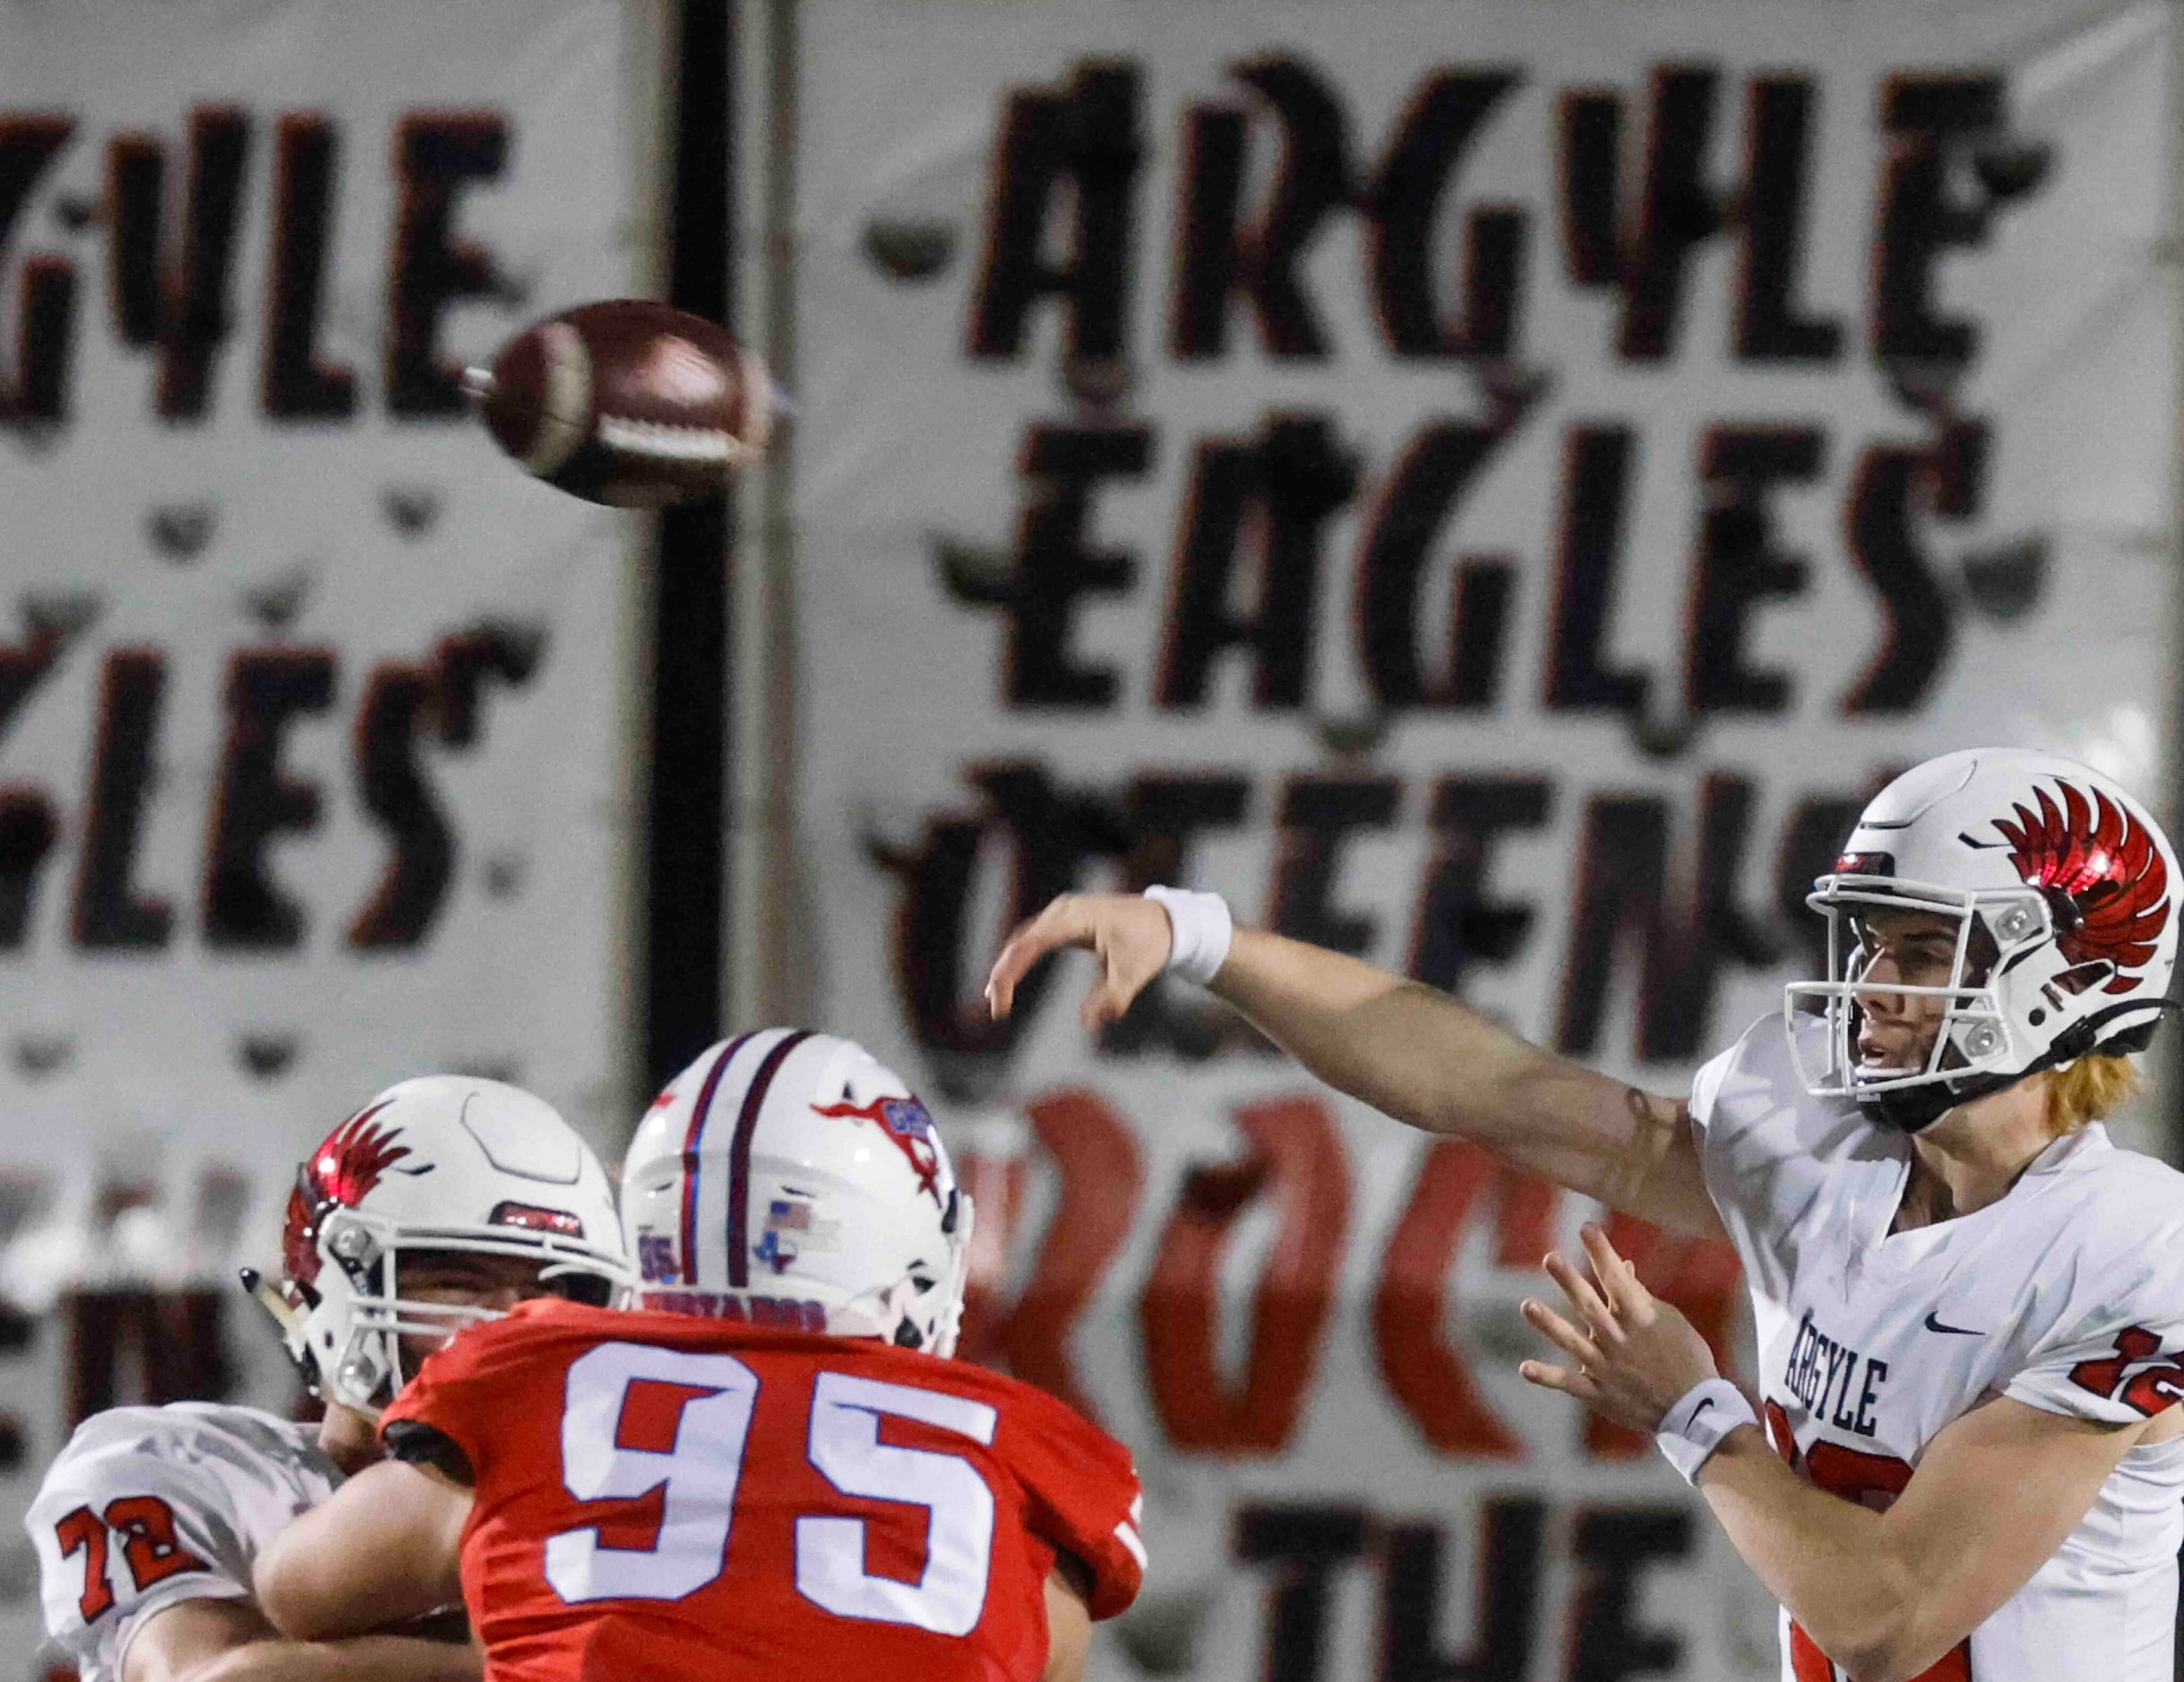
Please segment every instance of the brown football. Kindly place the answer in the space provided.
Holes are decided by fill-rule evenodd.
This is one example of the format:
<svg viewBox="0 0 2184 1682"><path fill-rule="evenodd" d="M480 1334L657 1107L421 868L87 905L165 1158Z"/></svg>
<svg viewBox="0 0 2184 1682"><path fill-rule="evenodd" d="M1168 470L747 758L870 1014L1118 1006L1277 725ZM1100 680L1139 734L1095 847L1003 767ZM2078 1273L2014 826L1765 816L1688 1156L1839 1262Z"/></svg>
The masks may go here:
<svg viewBox="0 0 2184 1682"><path fill-rule="evenodd" d="M612 506L651 508L718 494L739 467L763 453L775 416L774 390L762 363L718 324L653 301L612 300L583 305L535 322L503 346L488 371L472 376L483 417L499 445L529 473L572 495Z"/></svg>

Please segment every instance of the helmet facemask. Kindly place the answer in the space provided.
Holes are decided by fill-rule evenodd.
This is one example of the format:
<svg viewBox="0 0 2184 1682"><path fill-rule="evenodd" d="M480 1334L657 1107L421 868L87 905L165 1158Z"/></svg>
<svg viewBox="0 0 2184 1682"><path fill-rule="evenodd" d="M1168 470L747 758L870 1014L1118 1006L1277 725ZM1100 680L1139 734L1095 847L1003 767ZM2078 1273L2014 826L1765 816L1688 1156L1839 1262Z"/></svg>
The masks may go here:
<svg viewBox="0 0 2184 1682"><path fill-rule="evenodd" d="M2078 966L2098 974L2071 974L2056 947L2054 912L2043 894L2031 888L1968 890L1878 876L1833 875L1820 878L1807 903L1827 919L1827 981L1791 983L1785 991L1793 1053L1808 1091L1817 1096L1852 1098L1877 1118L1909 1132L1919 1130L1959 1103L1999 1088L2056 1060L2054 1031L2073 999L2113 973L2112 965ZM1869 926L1872 916L1887 913L1928 914L1955 926L1946 982L1921 983L1870 979L1886 945ZM1868 1066L1858 1047L1870 999L1939 1000L1923 1055L1912 1066ZM1819 1014L1826 1020L1826 1062L1813 1069L1794 1030L1800 1012Z"/></svg>
<svg viewBox="0 0 2184 1682"><path fill-rule="evenodd" d="M427 1340L436 1348L469 1326L503 1317L501 1309L467 1304L427 1301L400 1293L405 1269L424 1257L461 1253L522 1260L548 1294L608 1307L626 1282L615 1266L586 1245L535 1228L408 1227L370 1212L335 1206L322 1212L311 1240L320 1263L309 1283L291 1276L284 1298L288 1312L273 1309L289 1350L315 1395L374 1419L416 1373L401 1345L403 1337Z"/></svg>

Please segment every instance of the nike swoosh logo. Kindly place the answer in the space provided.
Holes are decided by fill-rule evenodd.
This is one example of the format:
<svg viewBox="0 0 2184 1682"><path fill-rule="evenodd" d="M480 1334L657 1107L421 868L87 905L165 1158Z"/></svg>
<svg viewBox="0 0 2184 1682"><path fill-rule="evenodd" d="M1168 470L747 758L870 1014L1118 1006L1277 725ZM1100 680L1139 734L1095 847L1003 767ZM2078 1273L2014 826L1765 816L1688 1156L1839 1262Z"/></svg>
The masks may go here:
<svg viewBox="0 0 2184 1682"><path fill-rule="evenodd" d="M1939 1322L1934 1312L1930 1311L1924 1321L1925 1329L1937 1333L1965 1335L1985 1335L1983 1332L1976 1329L1957 1327Z"/></svg>
<svg viewBox="0 0 2184 1682"><path fill-rule="evenodd" d="M1698 1406L1692 1414L1690 1423L1695 1424L1698 1417L1708 1408L1715 1405L1715 1398L1709 1396L1702 1399Z"/></svg>

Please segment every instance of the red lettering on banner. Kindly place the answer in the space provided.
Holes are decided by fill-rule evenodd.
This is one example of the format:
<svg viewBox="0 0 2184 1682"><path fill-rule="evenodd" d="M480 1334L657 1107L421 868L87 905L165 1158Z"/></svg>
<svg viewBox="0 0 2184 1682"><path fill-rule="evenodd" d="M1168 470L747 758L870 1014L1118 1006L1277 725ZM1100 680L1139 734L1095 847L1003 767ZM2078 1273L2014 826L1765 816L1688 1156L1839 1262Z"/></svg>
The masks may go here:
<svg viewBox="0 0 2184 1682"><path fill-rule="evenodd" d="M1128 1121L1097 1093L1071 1088L1036 1100L1026 1108L1033 1131L1059 1171L1060 1192L1024 1287L1012 1304L1003 1305L995 1285L1022 1203L1026 1172L1022 1162L996 1163L968 1154L959 1163L979 1214L974 1231L975 1266L982 1275L967 1295L960 1354L998 1367L1046 1390L1096 1422L1100 1413L1078 1377L1070 1349L1071 1335L1129 1234L1142 1200L1145 1179L1141 1154Z"/></svg>
<svg viewBox="0 0 2184 1682"><path fill-rule="evenodd" d="M1332 1111L1318 1098L1296 1097L1246 1105L1235 1118L1251 1149L1242 1163L1200 1166L1187 1174L1139 1302L1151 1399L1173 1445L1180 1449L1235 1453L1278 1451L1288 1444L1301 1416L1335 1300L1339 1266L1348 1232L1351 1191L1348 1170ZM1217 1364L1218 1274L1222 1255L1238 1214L1262 1194L1279 1199L1280 1230L1254 1294L1251 1347L1242 1386L1225 1381Z"/></svg>
<svg viewBox="0 0 2184 1682"><path fill-rule="evenodd" d="M956 1357L998 1369L1004 1362L1001 1339L1011 1309L1005 1293L1008 1260L1024 1197L1028 1165L1020 1159L994 1156L976 1149L956 1151L953 1159L958 1182L972 1199L976 1214L970 1240L963 1310Z"/></svg>
<svg viewBox="0 0 2184 1682"><path fill-rule="evenodd" d="M1032 1276L1002 1337L1012 1373L1059 1396L1088 1418L1099 1417L1075 1376L1068 1339L1112 1262L1125 1243L1142 1199L1145 1179L1141 1155L1128 1123L1096 1093L1073 1089L1037 1101L1028 1108L1034 1131L1062 1172L1062 1198L1043 1240Z"/></svg>
<svg viewBox="0 0 2184 1682"><path fill-rule="evenodd" d="M1272 1452L1286 1446L1308 1402L1348 1243L1349 1171L1332 1113L1321 1099L1298 1096L1247 1106L1236 1117L1250 1148L1239 1161L1199 1165L1185 1173L1139 1301L1151 1403L1175 1448L1211 1452ZM1028 1178L1028 1163L962 1152L958 1171L980 1209L959 1354L1033 1382L1097 1420L1070 1351L1071 1337L1127 1242L1143 1199L1146 1170L1131 1122L1098 1093L1065 1088L1026 1106L1034 1134L1060 1172L1057 1203L1013 1300L1004 1288ZM1463 1235L1491 1194L1494 1266L1528 1272L1552 1242L1558 1188L1500 1166L1478 1145L1444 1140L1429 1148L1380 1265L1371 1310L1376 1364L1390 1395L1438 1454L1519 1460L1526 1444L1484 1402L1464 1355L1441 1337ZM1609 1233L1655 1292L1687 1313L1724 1363L1740 1270L1728 1246L1672 1238L1644 1223L1616 1215ZM1221 1259L1239 1216L1261 1197L1277 1200L1280 1231L1253 1293L1251 1351L1241 1381L1229 1382L1218 1369ZM1589 1453L1614 1459L1642 1454L1644 1440L1593 1420L1585 1437Z"/></svg>
<svg viewBox="0 0 2184 1682"><path fill-rule="evenodd" d="M1534 1266L1547 1247L1557 1189L1545 1182L1502 1170L1481 1146L1466 1142L1443 1142L1427 1151L1411 1197L1383 1257L1372 1312L1375 1351L1381 1374L1394 1397L1433 1448L1444 1454L1515 1459L1524 1457L1524 1442L1496 1416L1476 1389L1465 1360L1440 1334L1451 1291L1449 1274L1471 1214L1482 1192L1496 1194L1497 1258L1503 1266Z"/></svg>
<svg viewBox="0 0 2184 1682"><path fill-rule="evenodd" d="M1705 1338L1724 1371L1730 1366L1729 1323L1741 1285L1741 1270L1733 1249L1724 1242L1676 1238L1634 1216L1617 1213L1607 1223L1607 1235L1618 1252L1633 1264L1648 1290L1681 1310ZM1600 1458L1628 1459L1644 1455L1651 1446L1650 1439L1587 1412L1585 1442L1588 1453Z"/></svg>
<svg viewBox="0 0 2184 1682"><path fill-rule="evenodd" d="M1505 1170L1498 1189L1496 1265L1506 1269L1535 1269L1553 1241L1553 1218L1561 1194L1560 1187L1536 1177Z"/></svg>

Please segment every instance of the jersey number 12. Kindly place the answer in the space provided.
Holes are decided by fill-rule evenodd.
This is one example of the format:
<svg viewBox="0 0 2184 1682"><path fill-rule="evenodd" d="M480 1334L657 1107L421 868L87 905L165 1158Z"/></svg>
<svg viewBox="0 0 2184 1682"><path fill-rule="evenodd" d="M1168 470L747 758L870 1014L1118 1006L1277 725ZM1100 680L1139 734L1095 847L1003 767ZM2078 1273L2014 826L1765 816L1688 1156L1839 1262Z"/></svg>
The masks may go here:
<svg viewBox="0 0 2184 1682"><path fill-rule="evenodd" d="M1815 1442L1809 1455L1800 1455L1785 1411L1771 1399L1765 1403L1767 1433L1779 1455L1816 1487L1852 1502L1879 1507L1893 1500L1907 1485L1914 1470L1903 1460L1862 1452L1825 1439ZM1836 1682L1836 1669L1805 1629L1793 1620L1790 1625L1793 1671L1798 1682ZM1972 1682L1969 1639L1962 1642L1910 1682Z"/></svg>

